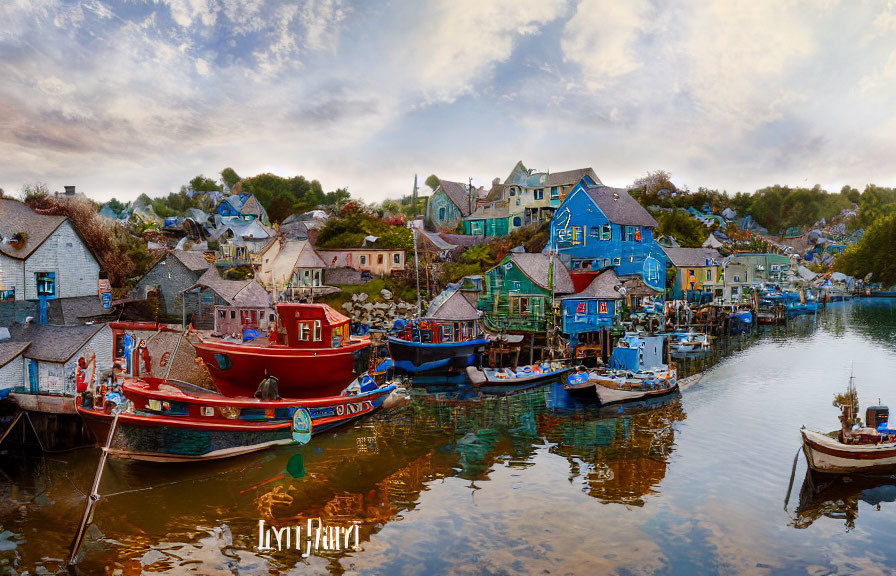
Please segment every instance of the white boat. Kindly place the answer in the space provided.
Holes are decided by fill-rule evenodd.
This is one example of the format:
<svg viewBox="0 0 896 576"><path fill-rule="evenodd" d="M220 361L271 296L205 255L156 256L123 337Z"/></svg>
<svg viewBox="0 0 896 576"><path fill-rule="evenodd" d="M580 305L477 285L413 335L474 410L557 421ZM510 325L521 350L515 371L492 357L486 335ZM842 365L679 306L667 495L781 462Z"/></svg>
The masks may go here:
<svg viewBox="0 0 896 576"><path fill-rule="evenodd" d="M565 375L571 368L560 362L545 362L540 364L522 366L515 369L509 368L494 369L488 368L467 367L466 371L469 378L474 385L484 391L493 388L516 388L536 385Z"/></svg>
<svg viewBox="0 0 896 576"><path fill-rule="evenodd" d="M878 443L844 444L837 439L825 434L804 429L800 430L803 440L803 450L807 459L809 467L816 472L840 474L879 472L896 470L896 441Z"/></svg>

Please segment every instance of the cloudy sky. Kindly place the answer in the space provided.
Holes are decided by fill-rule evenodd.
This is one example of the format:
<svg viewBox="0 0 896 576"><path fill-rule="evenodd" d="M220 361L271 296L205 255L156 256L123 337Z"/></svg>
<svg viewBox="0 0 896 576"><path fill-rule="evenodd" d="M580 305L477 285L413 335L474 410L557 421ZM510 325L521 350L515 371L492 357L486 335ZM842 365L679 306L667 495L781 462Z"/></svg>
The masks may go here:
<svg viewBox="0 0 896 576"><path fill-rule="evenodd" d="M643 0L413 0L388 2L228 0L82 1L3 0L0 9L0 187L15 194L25 182L43 181L55 190L72 183L96 199L132 199L142 192L157 196L174 190L198 173L215 176L228 165L244 176L266 171L319 179L327 191L342 186L369 202L410 193L415 173L483 183L507 175L518 159L530 167L555 171L591 166L606 184L625 185L650 170L667 169L680 184L747 192L768 184L813 185L837 190L843 185L896 184L896 2L749 0L654 2Z"/></svg>

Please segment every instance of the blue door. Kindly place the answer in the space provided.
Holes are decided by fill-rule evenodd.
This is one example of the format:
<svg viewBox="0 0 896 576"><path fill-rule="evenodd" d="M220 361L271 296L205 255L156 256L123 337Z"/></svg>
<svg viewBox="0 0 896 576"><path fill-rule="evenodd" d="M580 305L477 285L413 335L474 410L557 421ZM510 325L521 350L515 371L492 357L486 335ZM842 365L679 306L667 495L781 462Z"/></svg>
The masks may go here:
<svg viewBox="0 0 896 576"><path fill-rule="evenodd" d="M36 360L29 360L29 374L30 392L34 394L39 394L38 377L38 365Z"/></svg>

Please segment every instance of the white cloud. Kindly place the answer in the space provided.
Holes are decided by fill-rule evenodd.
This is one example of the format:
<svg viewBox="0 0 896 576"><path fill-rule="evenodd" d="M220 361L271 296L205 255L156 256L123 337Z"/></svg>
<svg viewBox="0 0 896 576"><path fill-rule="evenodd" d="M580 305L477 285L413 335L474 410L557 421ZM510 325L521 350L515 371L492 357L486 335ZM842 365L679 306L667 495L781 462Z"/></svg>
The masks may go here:
<svg viewBox="0 0 896 576"><path fill-rule="evenodd" d="M596 90L612 85L616 80L639 69L642 65L642 54L637 53L636 40L649 26L651 9L648 0L633 0L625 2L610 0L582 0L577 7L575 14L566 24L561 45L565 59L581 66L585 84L589 89Z"/></svg>
<svg viewBox="0 0 896 576"><path fill-rule="evenodd" d="M172 19L179 25L186 28L191 26L198 19L204 26L212 26L216 23L218 9L217 4L214 0L161 0L169 6Z"/></svg>

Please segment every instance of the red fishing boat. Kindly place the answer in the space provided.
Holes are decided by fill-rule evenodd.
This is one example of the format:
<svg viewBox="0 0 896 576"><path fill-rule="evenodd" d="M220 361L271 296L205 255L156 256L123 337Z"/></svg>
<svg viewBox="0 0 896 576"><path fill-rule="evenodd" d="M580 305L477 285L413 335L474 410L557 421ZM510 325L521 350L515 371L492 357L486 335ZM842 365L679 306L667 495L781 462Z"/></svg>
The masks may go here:
<svg viewBox="0 0 896 576"><path fill-rule="evenodd" d="M363 390L352 394L305 400L261 400L253 398L230 398L187 383L153 378L142 380L125 380L121 391L130 403L119 413L114 436L109 442L109 454L121 458L160 462L175 462L217 459L249 453L273 446L306 441L310 436L356 420L390 403L390 395L396 388L395 383L378 386L367 378ZM77 410L100 444L105 444L115 418L110 405L85 406L80 396L77 400Z"/></svg>
<svg viewBox="0 0 896 576"><path fill-rule="evenodd" d="M280 396L291 398L315 398L337 395L357 376L369 369L370 339L352 339L349 333L349 319L326 304L281 303L277 305L278 327L273 330L269 338L261 338L245 343L232 342L218 338L202 338L194 344L198 356L204 361L219 391L228 396L252 396L263 378L274 375L279 381Z"/></svg>

